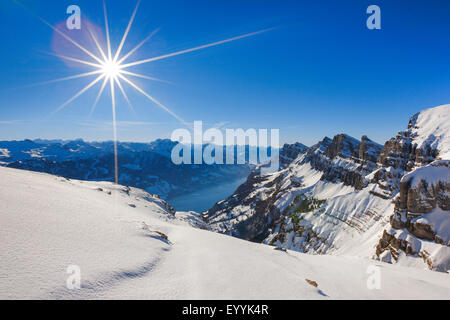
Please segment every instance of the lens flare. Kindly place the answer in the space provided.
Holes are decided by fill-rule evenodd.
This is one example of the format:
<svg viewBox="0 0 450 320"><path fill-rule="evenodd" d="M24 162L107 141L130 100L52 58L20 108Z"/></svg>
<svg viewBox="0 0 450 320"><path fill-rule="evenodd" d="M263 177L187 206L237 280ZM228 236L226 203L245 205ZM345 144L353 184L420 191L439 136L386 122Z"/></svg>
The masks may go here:
<svg viewBox="0 0 450 320"><path fill-rule="evenodd" d="M120 65L112 60L109 60L102 64L102 69L101 69L103 76L109 79L111 78L116 79L120 72Z"/></svg>
<svg viewBox="0 0 450 320"><path fill-rule="evenodd" d="M153 37L157 33L159 29L155 30L129 52L121 56L122 50L132 26L141 0L138 0L134 10L123 35L117 50L113 52L110 35L107 11L105 1L103 0L103 6L105 23L106 43L106 51L102 47L92 31L89 28L89 33L96 46L100 55L93 53L42 18L38 17L41 21L76 47L93 59L93 61L88 61L74 57L69 57L64 55L54 54L56 56L65 60L82 64L94 68L92 72L85 73L49 81L40 84L52 83L91 76L97 76L94 80L57 108L54 113L59 112L91 88L98 83L102 83L99 92L91 109L90 114L94 112L100 98L109 81L110 85L111 102L113 119L114 147L114 151L115 183L118 183L117 138L116 115L116 97L115 92L116 85L133 111L134 109L121 82L122 81L148 99L154 104L166 112L185 125L189 126L187 122L136 84L131 81L128 77L136 77L154 81L167 82L160 79L125 70L127 68L184 54L231 42L237 40L257 35L272 29L266 29L206 44L191 48L137 61L126 62L139 48ZM27 9L27 8L17 0L16 3Z"/></svg>

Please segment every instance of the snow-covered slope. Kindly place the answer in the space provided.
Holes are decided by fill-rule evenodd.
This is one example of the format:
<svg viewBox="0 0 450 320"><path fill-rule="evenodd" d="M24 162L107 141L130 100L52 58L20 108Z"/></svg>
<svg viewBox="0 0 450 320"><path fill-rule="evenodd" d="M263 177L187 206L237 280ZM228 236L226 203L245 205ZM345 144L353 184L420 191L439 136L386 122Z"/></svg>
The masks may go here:
<svg viewBox="0 0 450 320"><path fill-rule="evenodd" d="M422 110L411 118L407 130L386 142L378 160L378 169L371 174L374 183L371 192L380 196L392 199L395 204L390 216L390 224L383 232L377 247L376 254L377 258L390 262L399 262L406 265L413 265L422 262L431 269L441 271L450 270L450 117L450 104Z"/></svg>
<svg viewBox="0 0 450 320"><path fill-rule="evenodd" d="M372 255L378 239L372 230L375 225L379 232L389 223L386 217L391 206L390 202L371 194L365 187L370 181L364 177L376 167L375 161L382 148L364 136L361 141L340 133L332 139L325 138L300 156L285 169L270 175L264 175L254 172L242 186L229 198L219 203L207 212L208 222L213 230L251 240L262 241L266 243L304 252L325 254L335 252L359 251L360 255L367 257ZM370 234L370 239L364 239Z"/></svg>
<svg viewBox="0 0 450 320"><path fill-rule="evenodd" d="M390 221L390 226L384 231L377 247L377 255L382 261L391 262L404 260L405 253L409 256L419 257L433 270L445 271L450 270L450 160L436 160L428 165L417 168L411 172L404 175L400 182L400 191L395 200L395 206Z"/></svg>
<svg viewBox="0 0 450 320"><path fill-rule="evenodd" d="M349 254L364 257L374 257L385 261L417 266L445 272L450 268L450 175L450 167L445 160L450 154L450 104L424 110L411 118L407 129L385 143L383 147L363 136L360 141L345 134L338 134L332 139L327 137L301 154L286 167L271 175L264 175L257 171L251 174L245 184L241 185L232 196L219 202L205 214L212 230L242 238L298 251L319 254ZM417 187L409 187L409 182L414 175Z"/></svg>
<svg viewBox="0 0 450 320"><path fill-rule="evenodd" d="M201 219L194 213L174 213L167 203L141 190L106 183L69 180L54 176L0 167L0 299L27 298L47 299L102 298L158 298L248 299L259 298L288 299L379 299L383 298L450 299L450 278L447 274L401 267L361 258L330 256L316 256L276 250L269 246L253 243L204 230ZM66 272L70 265L77 265L81 273L81 289L67 289L66 282L71 275ZM379 266L380 289L368 289L373 266ZM310 285L305 279L317 282L318 287Z"/></svg>
<svg viewBox="0 0 450 320"><path fill-rule="evenodd" d="M411 126L413 141L419 149L429 148L438 150L438 158L450 160L450 104L440 106L424 110L414 116Z"/></svg>

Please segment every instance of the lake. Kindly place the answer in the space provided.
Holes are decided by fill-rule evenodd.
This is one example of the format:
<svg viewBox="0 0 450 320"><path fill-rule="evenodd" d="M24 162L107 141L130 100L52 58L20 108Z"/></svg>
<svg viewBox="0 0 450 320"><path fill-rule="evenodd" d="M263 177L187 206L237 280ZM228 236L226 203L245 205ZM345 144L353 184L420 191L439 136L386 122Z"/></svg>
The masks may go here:
<svg viewBox="0 0 450 320"><path fill-rule="evenodd" d="M205 211L209 209L217 202L221 200L225 199L232 194L238 187L240 185L246 181L246 177L235 181L219 184L215 186L197 190L192 193L185 194L171 198L167 200L174 208L177 211L191 211L201 212Z"/></svg>

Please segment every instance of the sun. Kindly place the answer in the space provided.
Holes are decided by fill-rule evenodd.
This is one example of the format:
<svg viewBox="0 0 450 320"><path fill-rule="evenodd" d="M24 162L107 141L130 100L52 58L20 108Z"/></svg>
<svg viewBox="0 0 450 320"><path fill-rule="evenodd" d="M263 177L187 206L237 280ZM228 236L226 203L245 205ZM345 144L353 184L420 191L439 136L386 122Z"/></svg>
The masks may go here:
<svg viewBox="0 0 450 320"><path fill-rule="evenodd" d="M87 91L98 83L102 83L100 89L89 114L93 113L97 105L102 94L106 88L110 88L113 111L113 122L115 125L115 89L119 89L129 106L134 111L132 104L131 104L125 91L124 84L128 85L146 97L152 102L175 118L184 125L189 125L184 120L133 82L130 78L135 77L154 81L167 82L156 78L126 70L126 69L140 65L215 46L256 35L274 29L270 28L253 32L183 50L141 60L137 61L128 62L131 56L157 33L159 28L152 32L140 43L127 53L122 55L122 50L134 21L140 2L138 1L117 49L113 52L112 47L105 1L103 1L106 41L106 49L101 45L92 31L88 29L90 35L97 48L97 52L90 51L74 40L66 34L52 25L41 17L39 19L63 37L90 57L91 61L85 60L75 57L71 57L55 54L59 58L93 67L93 71L53 80L44 82L42 84L64 81L92 76L97 76L94 80L57 108L53 113L59 112Z"/></svg>
<svg viewBox="0 0 450 320"><path fill-rule="evenodd" d="M44 23L90 57L91 61L85 60L75 57L71 57L55 54L59 58L92 67L93 71L44 82L40 84L45 84L93 76L97 76L94 80L57 108L53 113L59 112L99 82L101 86L93 105L90 114L93 113L105 88L109 88L111 96L112 115L113 121L115 168L115 182L118 183L116 107L116 87L120 91L128 104L134 112L134 109L128 98L123 84L125 83L143 95L153 103L178 120L184 125L189 127L190 125L166 106L157 100L132 81L130 78L134 77L146 79L154 81L167 82L159 79L126 70L127 68L132 67L211 47L260 34L273 29L271 28L249 33L183 50L141 60L138 61L126 62L136 51L154 36L159 29L152 32L142 41L135 47L126 54L122 55L122 50L136 15L141 0L138 1L117 49L113 52L111 44L106 6L105 1L103 0L103 7L105 24L106 44L106 49L102 47L93 32L88 29L90 35L97 48L97 53L91 52L66 34L53 26L43 18L37 17ZM27 8L19 2L15 2L25 8Z"/></svg>
<svg viewBox="0 0 450 320"><path fill-rule="evenodd" d="M103 63L101 67L102 68L100 68L105 79L112 79L116 80L119 75L121 71L121 65L118 63L112 60L108 60Z"/></svg>

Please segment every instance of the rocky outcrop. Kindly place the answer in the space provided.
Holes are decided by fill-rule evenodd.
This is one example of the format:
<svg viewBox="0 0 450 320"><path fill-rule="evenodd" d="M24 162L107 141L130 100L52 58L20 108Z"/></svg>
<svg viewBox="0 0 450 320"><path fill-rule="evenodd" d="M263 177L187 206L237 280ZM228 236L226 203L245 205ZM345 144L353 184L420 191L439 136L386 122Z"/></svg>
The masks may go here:
<svg viewBox="0 0 450 320"><path fill-rule="evenodd" d="M392 198L399 190L399 182L405 171L409 171L416 164L412 160L414 159L411 142L410 132L401 132L394 138L392 138L385 143L383 148L380 153L378 160L378 170L374 173L372 181L377 185L373 192L376 195L386 199Z"/></svg>
<svg viewBox="0 0 450 320"><path fill-rule="evenodd" d="M344 134L338 134L331 141L326 138L322 141L321 146L325 146L322 154L313 150L310 152L308 158L304 161L309 161L314 169L323 172L322 180L333 182L342 182L359 190L365 187L369 181L364 177L373 170L375 166L375 161L381 150L381 145L370 140L367 136L363 136L361 141Z"/></svg>
<svg viewBox="0 0 450 320"><path fill-rule="evenodd" d="M325 201L307 197L302 195L296 197L280 216L278 220L275 221L271 227L272 233L265 239L264 243L275 246L303 252L312 252L320 254L324 254L331 246L331 245L326 238L320 236L314 229L314 225L310 223L304 218L303 214L313 212L321 207Z"/></svg>
<svg viewBox="0 0 450 320"><path fill-rule="evenodd" d="M414 115L409 122L407 131L401 132L385 144L378 160L378 169L373 176L374 187L372 191L376 195L389 199L393 198L395 203L394 211L390 219L390 227L384 230L376 249L376 257L387 262L396 262L402 251L405 255L421 257L431 270L447 271L450 267L450 170L449 165L450 149L450 104L426 110Z"/></svg>
<svg viewBox="0 0 450 320"><path fill-rule="evenodd" d="M261 168L255 169L248 177L245 183L240 186L233 195L224 200L217 203L205 213L205 220L214 226L214 230L223 233L242 238L248 240L261 242L267 236L269 226L280 217L280 210L274 205L279 196L282 186L283 177L284 177L283 169L290 165L295 159L306 152L308 148L299 142L294 144L285 144L280 151L280 173L272 177L262 174ZM255 192L258 186L263 186L265 190L261 193Z"/></svg>
<svg viewBox="0 0 450 320"><path fill-rule="evenodd" d="M280 166L283 170L285 168L291 163L301 154L307 151L308 147L298 142L297 142L293 144L284 144L284 145L280 151L279 155L280 159Z"/></svg>
<svg viewBox="0 0 450 320"><path fill-rule="evenodd" d="M433 261L433 255L427 250L427 254L423 252L421 240L431 241L435 250L441 250L440 246L450 247L450 160L438 160L424 167L420 167L403 177L400 182L399 193L395 200L394 214L390 217L390 224L393 231L384 231L376 250L376 254L378 258L382 257L385 251L389 250L393 259L387 262L396 261L400 250L409 255L415 255L419 254L427 257L427 263L432 265L434 269L445 271L445 266L450 265L450 256L437 262ZM411 239L416 244L411 246ZM398 233L394 230L403 230Z"/></svg>
<svg viewBox="0 0 450 320"><path fill-rule="evenodd" d="M387 199L391 199L399 192L400 180L404 174L418 167L426 165L439 158L446 157L450 146L450 141L448 123L450 120L450 105L428 109L420 113L415 114L410 120L406 131L399 132L395 138L392 138L385 143L377 160L378 170L374 173L372 182L378 185L373 191L374 194Z"/></svg>
<svg viewBox="0 0 450 320"><path fill-rule="evenodd" d="M332 141L329 145L324 151L324 155L332 160L338 156L344 158L349 158L357 153L357 151L360 141L356 140L356 139L345 134L339 134L334 137Z"/></svg>
<svg viewBox="0 0 450 320"><path fill-rule="evenodd" d="M280 211L276 209L274 205L280 190L281 175L274 179L270 179L266 176L261 175L259 170L256 170L250 174L245 183L240 186L233 195L226 199L217 203L205 213L205 219L211 224L213 224L216 231L252 241L261 241L266 236L267 230L273 221L279 218ZM258 185L264 185L268 192L262 198L260 194L254 192L254 188Z"/></svg>
<svg viewBox="0 0 450 320"><path fill-rule="evenodd" d="M307 149L301 147L301 152L296 151L298 154L297 159L273 175L266 176L258 171L253 172L242 186L231 196L223 201L218 202L215 206L206 212L205 218L214 230L248 240L261 241L270 234L270 230L283 221L282 212L277 204L280 199L293 190L302 186L301 180L297 179L295 172L296 168L308 165L319 172L323 181L342 183L360 190L369 182L364 177L376 164L371 160L377 158L381 146L364 137L362 142L345 134L340 134L331 139L327 137L315 145ZM281 154L286 154L292 156L292 149L298 150L298 144L290 147L283 147ZM312 243L314 237L310 236L307 241ZM360 153L364 158L359 158Z"/></svg>
<svg viewBox="0 0 450 320"><path fill-rule="evenodd" d="M357 156L354 157L356 161L360 161L361 164L364 164L368 166L373 166L375 165L380 154L382 149L381 145L371 140L366 136L364 136L366 135L362 136L360 144L358 145L357 152Z"/></svg>
<svg viewBox="0 0 450 320"><path fill-rule="evenodd" d="M449 242L450 227L448 162L442 161L450 157L450 105L426 110L412 117L407 129L388 141L382 146L363 136L360 141L344 134L339 134L331 139L327 137L298 156L295 160L275 174L265 176L255 172L242 189L227 199L216 204L204 217L213 230L256 241L267 235L263 242L281 248L321 254L346 250L353 253L356 247L365 250L366 254L388 262L404 261L404 256L415 257L423 261L433 270L446 271L449 264L450 251ZM318 203L317 207L305 209L303 204L312 201Z"/></svg>

